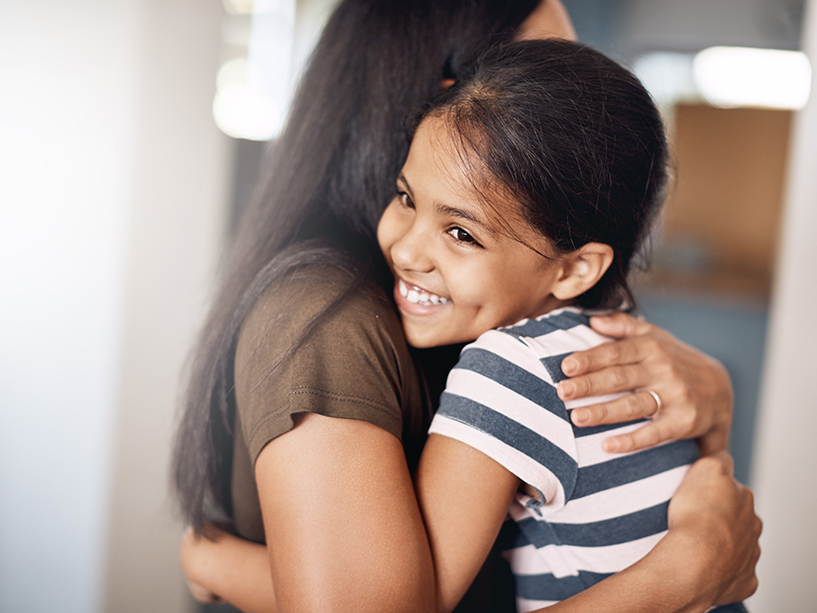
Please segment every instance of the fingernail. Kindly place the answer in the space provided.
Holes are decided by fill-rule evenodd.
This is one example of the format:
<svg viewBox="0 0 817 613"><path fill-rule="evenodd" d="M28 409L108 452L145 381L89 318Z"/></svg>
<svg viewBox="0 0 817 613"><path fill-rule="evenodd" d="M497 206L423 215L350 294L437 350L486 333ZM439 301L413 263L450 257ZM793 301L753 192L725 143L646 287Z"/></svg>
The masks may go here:
<svg viewBox="0 0 817 613"><path fill-rule="evenodd" d="M589 411L582 409L577 409L572 412L573 423L577 425L584 423L588 420L590 416Z"/></svg>
<svg viewBox="0 0 817 613"><path fill-rule="evenodd" d="M572 382L568 381L563 381L558 384L558 389L557 391L559 396L563 401L571 397L575 391L575 386Z"/></svg>
<svg viewBox="0 0 817 613"><path fill-rule="evenodd" d="M611 453L616 451L618 447L617 441L613 439L607 439L603 441L603 448L606 452Z"/></svg>
<svg viewBox="0 0 817 613"><path fill-rule="evenodd" d="M570 375L578 371L579 365L575 358L569 357L562 361L562 370L566 375Z"/></svg>

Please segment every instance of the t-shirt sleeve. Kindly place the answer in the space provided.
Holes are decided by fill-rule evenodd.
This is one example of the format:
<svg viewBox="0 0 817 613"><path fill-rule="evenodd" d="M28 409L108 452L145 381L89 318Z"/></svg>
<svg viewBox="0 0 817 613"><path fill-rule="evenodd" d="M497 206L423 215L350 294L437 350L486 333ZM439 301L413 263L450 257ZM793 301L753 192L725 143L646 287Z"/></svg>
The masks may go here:
<svg viewBox="0 0 817 613"><path fill-rule="evenodd" d="M458 440L486 454L536 490L544 505L539 508L549 515L563 506L575 487L578 468L575 438L565 405L559 398L548 373L533 351L518 337L493 329L464 349L459 361L450 374L436 414L428 431Z"/></svg>
<svg viewBox="0 0 817 613"><path fill-rule="evenodd" d="M236 352L235 376L238 419L253 464L266 443L292 428L294 415L309 412L334 417L368 421L401 438L404 424L404 408L419 399L406 398L405 382L417 374L402 335L398 317L382 290L371 281L357 287L316 326L297 350L281 363L280 358L297 339L308 323L339 295L349 283L344 273L326 265L298 272L273 285L259 300L242 326Z"/></svg>

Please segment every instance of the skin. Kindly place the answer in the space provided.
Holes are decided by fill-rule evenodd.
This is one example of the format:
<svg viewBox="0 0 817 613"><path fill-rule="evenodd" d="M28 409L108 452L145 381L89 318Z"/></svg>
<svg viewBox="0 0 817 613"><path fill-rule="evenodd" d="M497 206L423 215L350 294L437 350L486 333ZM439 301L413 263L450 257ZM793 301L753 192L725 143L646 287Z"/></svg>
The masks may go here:
<svg viewBox="0 0 817 613"><path fill-rule="evenodd" d="M225 599L247 612L330 609L334 611L429 611L437 608L430 549L399 440L368 423L307 415L289 432L268 443L256 460L256 476L269 547L253 544L209 527L206 539L188 531L181 546L181 563L195 596L204 602ZM711 603L739 601L754 592L759 522L753 512L751 494L728 476L726 468L714 468L700 460L691 470L669 507L670 532L643 560L575 597L550 608L554 611L702 611ZM623 340L573 355L576 364L564 364L577 387L566 395L578 398L586 390L632 389L638 385L625 385L636 379L661 392L665 411L655 421L664 424L659 436L702 435L716 422L729 424L731 388L722 368L713 375L711 360L694 350L677 355L679 342L659 329L623 316L593 321L600 332ZM576 34L559 0L547 0L520 26L520 37L549 36L574 39ZM647 415L655 412L654 400L649 395L634 406L611 403L587 407L587 425L624 420L629 411ZM338 501L331 514L315 501L319 499ZM326 561L313 553L322 549L333 559ZM388 505L363 504L367 500L388 500ZM646 441L633 439L618 444L635 446ZM695 386L694 382L707 379L711 385ZM626 344L621 351L609 347ZM720 467L725 460L711 460ZM713 419L713 412L726 418Z"/></svg>
<svg viewBox="0 0 817 613"><path fill-rule="evenodd" d="M520 26L517 33L517 40L523 40L557 38L569 40L576 40L576 33L567 11L560 0L548 0L540 3L523 22Z"/></svg>

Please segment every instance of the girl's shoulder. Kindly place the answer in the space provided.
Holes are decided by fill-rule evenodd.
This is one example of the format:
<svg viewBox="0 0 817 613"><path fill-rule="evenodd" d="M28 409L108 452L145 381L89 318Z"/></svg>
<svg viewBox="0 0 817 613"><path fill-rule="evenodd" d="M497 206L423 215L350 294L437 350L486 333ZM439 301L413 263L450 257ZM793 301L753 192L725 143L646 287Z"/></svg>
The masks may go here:
<svg viewBox="0 0 817 613"><path fill-rule="evenodd" d="M487 361L489 354L494 362L512 364L554 384L565 378L561 370L561 361L575 351L582 351L606 342L610 339L594 331L589 324L590 317L601 313L570 306L561 308L535 318L522 320L512 325L488 331L463 350L461 361Z"/></svg>

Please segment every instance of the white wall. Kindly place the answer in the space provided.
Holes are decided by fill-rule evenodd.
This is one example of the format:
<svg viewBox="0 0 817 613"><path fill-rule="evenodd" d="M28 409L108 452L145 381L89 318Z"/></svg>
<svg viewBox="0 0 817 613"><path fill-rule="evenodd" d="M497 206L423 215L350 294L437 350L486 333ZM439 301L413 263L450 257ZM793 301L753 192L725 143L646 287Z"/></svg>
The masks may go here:
<svg viewBox="0 0 817 613"><path fill-rule="evenodd" d="M124 232L133 144L134 76L137 64L137 30L131 27L139 18L136 2L75 2L14 0L0 3L0 209L0 583L0 611L96 611L99 605L105 516L119 334Z"/></svg>
<svg viewBox="0 0 817 613"><path fill-rule="evenodd" d="M182 610L189 602L178 565L178 544L181 528L173 519L168 492L169 458L182 367L200 325L224 225L229 147L227 139L215 130L211 109L220 45L221 5L214 0L165 0L145 3L145 44L141 51L144 64L140 76L129 230L129 245L126 264L119 379L106 565L105 610L117 613Z"/></svg>
<svg viewBox="0 0 817 613"><path fill-rule="evenodd" d="M752 613L798 612L814 611L817 606L814 573L817 568L817 478L817 445L814 440L817 429L817 395L814 384L817 367L817 315L817 265L815 259L814 243L817 232L817 90L813 83L810 104L796 118L792 144L786 206L774 295L753 473L757 508L764 522L759 569L760 588L750 603ZM809 0L804 32L804 49L809 55L813 68L817 68L817 1Z"/></svg>
<svg viewBox="0 0 817 613"><path fill-rule="evenodd" d="M199 319L221 233L227 142L213 128L210 112L219 43L220 4L215 0L3 0L0 4L0 406L0 610L26 612L179 611L189 607L175 558L179 527L172 522L167 493L168 443L181 363Z"/></svg>

